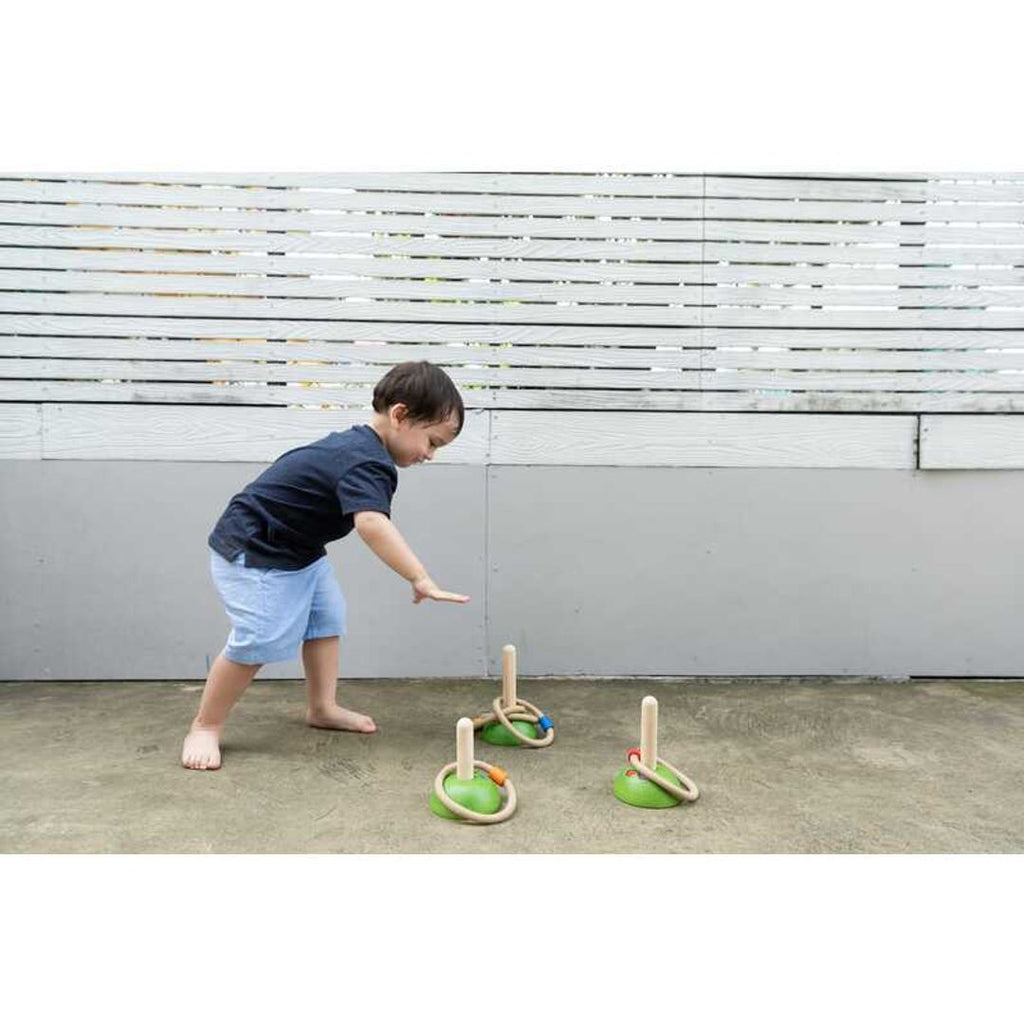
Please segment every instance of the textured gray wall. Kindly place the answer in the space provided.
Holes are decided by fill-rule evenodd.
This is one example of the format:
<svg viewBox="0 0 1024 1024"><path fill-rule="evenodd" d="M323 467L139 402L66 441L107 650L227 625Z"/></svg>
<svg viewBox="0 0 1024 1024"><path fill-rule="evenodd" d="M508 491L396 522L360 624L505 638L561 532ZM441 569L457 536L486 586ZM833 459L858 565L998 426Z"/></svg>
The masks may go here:
<svg viewBox="0 0 1024 1024"><path fill-rule="evenodd" d="M441 585L473 595L470 606L411 605L408 588L353 536L332 546L331 555L350 603L350 637L343 645L341 673L348 676L474 676L497 672L501 644L516 642L523 675L825 674L1023 676L1024 544L1018 525L1024 494L1024 472L928 472L840 470L498 467L437 465L402 473L394 519ZM38 461L0 461L0 561L0 679L200 678L226 636L227 624L208 576L207 533L228 498L263 467L256 464ZM299 676L295 662L264 669L266 676Z"/></svg>
<svg viewBox="0 0 1024 1024"><path fill-rule="evenodd" d="M617 468L613 470L533 467L490 470L490 628L518 643L523 670L569 674L1024 675L1021 617L1024 612L1024 536L1019 526L1024 493L1024 472Z"/></svg>
<svg viewBox="0 0 1024 1024"><path fill-rule="evenodd" d="M229 626L210 579L206 537L228 499L265 467L255 464L27 461L0 463L0 490L4 495L0 523L0 559L4 568L0 615L0 678L101 679L204 678L207 664L223 646ZM433 466L401 474L394 520L441 585L473 596L468 606L427 602L413 606L410 587L377 559L354 534L329 549L349 605L349 640L342 643L341 672L353 677L479 675L484 672L484 468ZM298 661L263 669L267 677L301 676Z"/></svg>

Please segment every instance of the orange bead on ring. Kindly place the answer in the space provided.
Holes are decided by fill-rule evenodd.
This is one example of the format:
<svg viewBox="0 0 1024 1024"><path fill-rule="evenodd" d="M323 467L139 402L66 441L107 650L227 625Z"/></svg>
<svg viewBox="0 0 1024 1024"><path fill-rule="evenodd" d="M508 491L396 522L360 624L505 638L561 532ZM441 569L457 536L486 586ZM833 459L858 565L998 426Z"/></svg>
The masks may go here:
<svg viewBox="0 0 1024 1024"><path fill-rule="evenodd" d="M506 780L508 776L506 772L497 766L492 766L488 772L488 777L499 786L504 786Z"/></svg>

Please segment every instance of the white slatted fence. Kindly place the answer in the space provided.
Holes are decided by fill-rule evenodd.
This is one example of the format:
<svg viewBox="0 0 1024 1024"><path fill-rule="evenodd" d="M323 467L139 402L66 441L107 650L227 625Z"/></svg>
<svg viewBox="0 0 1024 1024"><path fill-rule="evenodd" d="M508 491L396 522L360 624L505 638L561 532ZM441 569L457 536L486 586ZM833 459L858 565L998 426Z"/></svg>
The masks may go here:
<svg viewBox="0 0 1024 1024"><path fill-rule="evenodd" d="M474 414L465 438L444 457L456 461L601 464L873 466L1024 466L1014 432L1024 405L1024 175L980 173L841 175L443 173L369 174L0 173L0 457L260 459L365 415L375 381L395 362L424 357L447 368ZM968 439L947 457L934 446L969 428Z"/></svg>

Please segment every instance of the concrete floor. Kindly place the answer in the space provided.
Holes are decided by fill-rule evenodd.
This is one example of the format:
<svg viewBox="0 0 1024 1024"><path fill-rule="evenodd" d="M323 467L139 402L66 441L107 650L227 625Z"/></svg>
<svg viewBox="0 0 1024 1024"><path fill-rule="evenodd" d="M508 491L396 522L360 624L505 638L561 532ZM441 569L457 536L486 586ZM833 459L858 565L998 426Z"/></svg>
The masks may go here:
<svg viewBox="0 0 1024 1024"><path fill-rule="evenodd" d="M553 719L558 737L547 750L497 748L477 743L477 756L507 768L516 783L521 805L512 819L494 827L477 827L436 818L426 806L435 771L454 758L454 723L459 714L480 714L500 690L500 682L426 680L343 683L339 699L374 716L380 732L369 737L308 729L303 723L302 683L258 680L236 710L225 738L224 767L218 772L185 771L177 765L182 734L196 707L200 685L180 682L0 683L0 851L31 853L95 852L600 853L869 853L1024 852L1024 681L837 682L833 681L587 680L520 680L520 692ZM616 801L610 788L628 747L639 743L639 701L649 692L660 700L660 752L701 787L699 802L666 810L639 810Z"/></svg>

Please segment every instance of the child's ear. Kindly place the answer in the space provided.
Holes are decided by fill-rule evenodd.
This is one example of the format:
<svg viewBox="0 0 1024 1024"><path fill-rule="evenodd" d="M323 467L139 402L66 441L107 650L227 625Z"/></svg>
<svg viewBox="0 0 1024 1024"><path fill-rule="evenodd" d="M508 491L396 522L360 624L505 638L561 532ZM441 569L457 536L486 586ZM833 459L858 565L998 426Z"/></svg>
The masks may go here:
<svg viewBox="0 0 1024 1024"><path fill-rule="evenodd" d="M409 412L408 407L403 403L396 403L390 407L389 414L396 426L408 418Z"/></svg>

